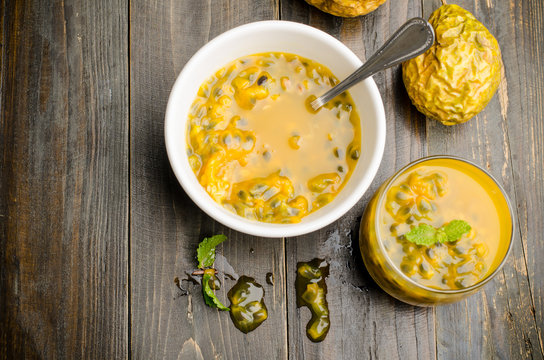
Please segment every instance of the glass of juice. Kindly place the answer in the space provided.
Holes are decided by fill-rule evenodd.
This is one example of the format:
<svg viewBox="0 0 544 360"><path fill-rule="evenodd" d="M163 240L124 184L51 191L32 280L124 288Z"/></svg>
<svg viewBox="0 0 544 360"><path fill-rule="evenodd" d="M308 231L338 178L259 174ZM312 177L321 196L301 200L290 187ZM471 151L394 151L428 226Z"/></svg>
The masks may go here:
<svg viewBox="0 0 544 360"><path fill-rule="evenodd" d="M466 160L451 156L431 156L413 162L398 171L378 189L365 209L360 228L360 249L365 264L370 274L380 287L392 296L409 304L421 306L430 306L458 301L477 291L495 275L504 264L510 250L514 231L513 210L505 191L495 179L480 167Z"/></svg>

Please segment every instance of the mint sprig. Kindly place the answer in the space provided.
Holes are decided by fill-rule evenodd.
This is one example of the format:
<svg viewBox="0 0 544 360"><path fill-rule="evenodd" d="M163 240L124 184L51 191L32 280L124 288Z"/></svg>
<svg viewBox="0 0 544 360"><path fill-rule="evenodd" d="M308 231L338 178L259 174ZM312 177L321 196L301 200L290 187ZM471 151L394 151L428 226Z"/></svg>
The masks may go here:
<svg viewBox="0 0 544 360"><path fill-rule="evenodd" d="M452 220L441 228L448 237L447 241L452 242L459 240L463 235L467 233L471 230L471 226L466 222L462 220Z"/></svg>
<svg viewBox="0 0 544 360"><path fill-rule="evenodd" d="M197 251L197 258L199 263L198 266L199 268L210 267L212 266L215 260L215 247L227 239L225 235L219 234L221 235L215 235L209 238L205 238L199 245Z"/></svg>
<svg viewBox="0 0 544 360"><path fill-rule="evenodd" d="M222 304L216 296L213 290L210 286L210 281L213 281L214 271L213 269L205 270L202 280L202 286L204 299L206 304L211 307L215 307L221 310L229 311L231 309Z"/></svg>
<svg viewBox="0 0 544 360"><path fill-rule="evenodd" d="M230 309L221 303L209 283L215 279L215 269L209 267L213 266L215 259L215 247L227 239L225 235L220 234L208 238L204 238L200 243L197 250L198 267L201 269L208 268L203 271L201 270L197 271L203 275L202 282L202 290L205 302L208 306L217 308L226 311L230 311Z"/></svg>
<svg viewBox="0 0 544 360"><path fill-rule="evenodd" d="M436 228L430 225L421 222L417 227L412 228L409 232L404 235L407 240L418 245L430 246L436 243L453 242L458 240L472 229L470 226L465 220L453 220L439 228Z"/></svg>

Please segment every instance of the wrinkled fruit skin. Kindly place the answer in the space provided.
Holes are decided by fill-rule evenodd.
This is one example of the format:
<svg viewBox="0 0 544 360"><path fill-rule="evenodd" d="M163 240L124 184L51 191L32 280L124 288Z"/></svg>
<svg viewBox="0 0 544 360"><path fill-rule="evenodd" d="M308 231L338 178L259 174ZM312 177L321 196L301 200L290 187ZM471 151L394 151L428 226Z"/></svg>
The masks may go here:
<svg viewBox="0 0 544 360"><path fill-rule="evenodd" d="M318 8L323 11L336 16L347 17L354 17L367 14L373 11L387 0L306 0L306 2Z"/></svg>
<svg viewBox="0 0 544 360"><path fill-rule="evenodd" d="M500 82L502 65L500 49L497 41L489 31L469 12L456 5L445 5L434 11L429 20L435 30L436 36L435 44L425 53L413 59L406 61L402 66L404 83L410 98L418 110L428 117L441 122L445 125L453 125L466 122L481 111L490 101L497 89Z"/></svg>

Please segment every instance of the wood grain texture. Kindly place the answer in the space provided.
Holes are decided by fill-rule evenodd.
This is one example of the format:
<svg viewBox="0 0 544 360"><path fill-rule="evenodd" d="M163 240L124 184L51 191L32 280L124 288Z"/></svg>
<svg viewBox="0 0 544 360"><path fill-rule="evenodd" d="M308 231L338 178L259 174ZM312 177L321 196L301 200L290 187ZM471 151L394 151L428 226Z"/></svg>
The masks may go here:
<svg viewBox="0 0 544 360"><path fill-rule="evenodd" d="M530 291L523 291L522 296L529 296L530 301L526 300L523 303L529 305L529 311L518 326L518 333L523 335L526 350L544 356L544 264L542 260L544 253L544 242L541 235L544 229L544 129L542 118L544 111L544 2L536 0L523 2L520 7L515 1L504 2L496 1L489 16L502 47L503 60L505 64L506 78L500 89L499 96L500 114L506 121L511 167L510 193L514 194L518 220L518 232L529 281ZM515 271L523 274L523 261L515 265ZM536 329L532 328L531 315L536 323Z"/></svg>
<svg viewBox="0 0 544 360"><path fill-rule="evenodd" d="M163 133L164 117L169 92L177 75L190 57L210 39L235 26L258 20L272 19L276 16L277 6L273 1L167 1L158 3L141 0L131 2L130 48L131 52L131 296L132 357L136 359L269 359L287 358L287 331L285 295L284 243L282 239L262 239L244 235L221 226L200 211L182 190L171 171L165 150ZM218 248L218 253L230 263L236 273L254 277L266 289L265 302L269 311L269 318L258 328L246 336L234 327L228 313L209 308L204 303L200 287L184 280L196 265L195 255L198 244L203 237L223 232L229 240ZM223 286L218 296L228 305L226 293L235 282L220 276ZM274 285L270 286L265 281L266 272L274 272ZM182 291L175 286L174 278L180 279L180 285L189 293L181 297Z"/></svg>
<svg viewBox="0 0 544 360"><path fill-rule="evenodd" d="M371 280L362 262L358 245L358 226L364 207L377 187L397 169L409 162L424 155L426 150L424 117L412 109L402 84L399 67L375 75L374 77L384 101L387 124L386 150L380 169L372 185L361 201L343 218L320 231L304 236L287 239L288 308L289 316L289 356L293 359L346 359L365 358L370 359L435 358L434 319L433 309L418 308L400 303L386 294ZM309 24L325 31L341 40L363 60L374 53L396 29L409 18L419 15L421 10L418 3L401 0L387 3L369 15L353 19L341 19L324 13L299 1L282 1L281 18ZM310 342L305 335L306 324L310 318L308 310L296 308L294 283L297 262L310 260L315 257L326 258L330 264L330 275L327 280L328 292L327 298L331 314L331 329L325 340L317 344Z"/></svg>
<svg viewBox="0 0 544 360"><path fill-rule="evenodd" d="M530 57L535 55L529 44L537 45L534 32L523 33L515 30L524 26L511 21L516 18L517 6L500 1L465 1L455 2L474 14L497 38L502 50L505 73L498 93L481 113L465 124L449 127L445 127L434 121L427 121L427 143L430 154L452 154L474 161L495 176L504 186L516 210L517 228L510 257L500 274L480 292L459 303L436 308L437 356L445 359L468 358L542 358L542 319L536 322L534 302L529 274L542 267L538 264L528 262L525 249L529 242L534 253L542 256L543 248L533 238L536 234L527 232L527 217L522 211L527 209L527 197L542 202L542 178L534 178L542 172L542 142L534 138L524 140L522 153L512 151L528 128L532 136L539 136L534 131L539 131L542 140L542 127L531 115L527 115L519 107L533 107L532 102L538 99L523 96L524 87L542 85L542 64L529 58L520 62L535 70L540 66L540 75L535 71L530 77L518 69L521 54ZM515 170L519 161L533 163L530 176L516 179ZM529 204L537 224L530 224L536 233L542 230L542 209ZM440 1L424 0L424 18L440 6ZM512 46L512 41L521 41L525 44L520 47ZM535 159L541 159L540 166L534 164ZM540 104L542 104L542 94L540 89ZM513 110L508 104L518 107Z"/></svg>
<svg viewBox="0 0 544 360"><path fill-rule="evenodd" d="M123 1L72 1L2 1L2 51L0 140L0 359L25 359L122 358L127 355L128 343L127 249L128 243L128 121L127 4Z"/></svg>

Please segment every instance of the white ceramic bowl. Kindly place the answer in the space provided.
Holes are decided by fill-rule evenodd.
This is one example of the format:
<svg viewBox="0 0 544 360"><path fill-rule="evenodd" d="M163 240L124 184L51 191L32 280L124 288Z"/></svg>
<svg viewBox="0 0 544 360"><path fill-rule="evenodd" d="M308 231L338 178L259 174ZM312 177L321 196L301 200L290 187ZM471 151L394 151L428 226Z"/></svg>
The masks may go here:
<svg viewBox="0 0 544 360"><path fill-rule="evenodd" d="M343 79L362 64L359 58L346 46L328 34L309 26L297 23L284 21L263 21L248 24L230 30L215 38L200 49L185 66L175 82L168 101L165 122L165 139L168 156L175 175L185 191L202 210L219 222L233 229L252 235L267 237L279 237L296 236L317 230L335 221L353 207L366 191L377 172L383 153L385 141L385 118L383 105L378 89L372 79L367 79L349 90L361 117L362 143L361 155L356 167L348 182L331 203L303 218L299 224L271 224L245 219L227 210L213 200L199 183L188 162L186 139L186 123L190 107L200 86L208 77L228 63L243 56L265 52L280 52L293 53L316 61L328 67L339 79Z"/></svg>

